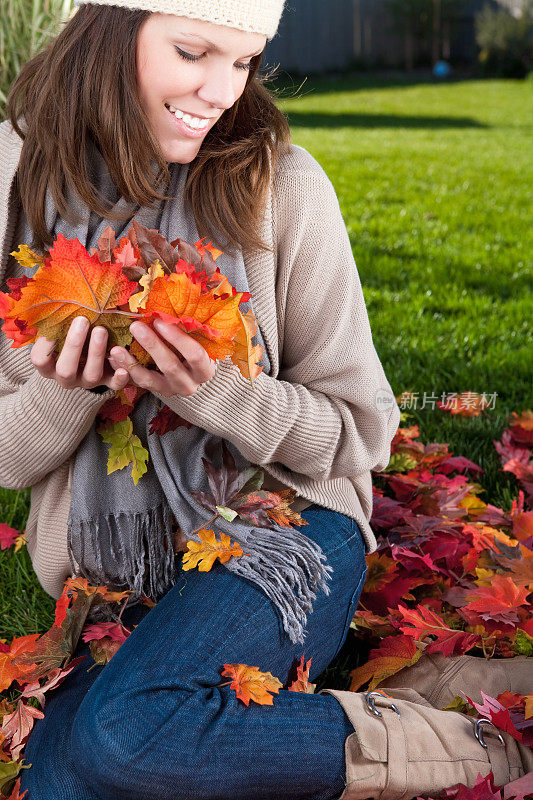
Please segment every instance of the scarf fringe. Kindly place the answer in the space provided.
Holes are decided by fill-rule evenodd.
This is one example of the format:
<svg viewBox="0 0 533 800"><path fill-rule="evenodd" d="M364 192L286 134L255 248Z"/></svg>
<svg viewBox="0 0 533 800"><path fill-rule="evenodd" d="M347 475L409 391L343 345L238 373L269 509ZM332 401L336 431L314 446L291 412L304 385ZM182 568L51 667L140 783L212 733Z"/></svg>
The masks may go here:
<svg viewBox="0 0 533 800"><path fill-rule="evenodd" d="M230 537L240 545L246 555L230 559L222 565L234 573L250 580L260 587L278 609L281 615L284 629L293 643L304 643L304 629L307 619L307 612L312 610L312 602L316 597L315 588L322 589L327 596L331 593L326 581L330 579L333 570L331 566L322 564L326 557L319 545L294 528L251 528L245 537L235 535L228 524L226 531Z"/></svg>
<svg viewBox="0 0 533 800"><path fill-rule="evenodd" d="M169 504L165 502L146 512L128 514L121 512L87 520L68 521L68 549L73 575L85 577L91 583L101 586L101 575L105 574L102 562L110 563L110 553L117 573L112 582L105 584L111 589L118 591L129 589L134 592L126 605L136 604L142 592L155 602L174 585L175 573L175 558L172 532L174 519ZM82 552L79 566L75 563L72 552L72 536L81 544ZM133 545L131 549L122 546L131 534L133 538ZM92 569L86 562L90 556L97 562ZM88 552L87 559L85 554L86 544ZM146 559L148 559L148 576L147 571Z"/></svg>

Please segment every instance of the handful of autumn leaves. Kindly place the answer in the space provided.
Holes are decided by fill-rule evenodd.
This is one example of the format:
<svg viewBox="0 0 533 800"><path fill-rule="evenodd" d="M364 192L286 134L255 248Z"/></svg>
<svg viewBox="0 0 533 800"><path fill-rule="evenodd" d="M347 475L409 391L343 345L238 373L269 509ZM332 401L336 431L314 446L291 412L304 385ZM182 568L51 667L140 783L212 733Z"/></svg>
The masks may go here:
<svg viewBox="0 0 533 800"><path fill-rule="evenodd" d="M13 342L11 347L16 348L35 342L38 335L56 341L55 354L61 353L71 323L78 316L85 316L92 327L99 325L108 329L108 352L116 345L124 347L147 369L154 364L152 357L134 338L128 328L137 317L150 326L157 317L167 323L176 325L203 346L212 360L229 358L252 384L263 368L257 365L264 348L250 343L257 330L253 312L241 313L239 303L250 301L250 293L237 291L217 268L215 261L223 253L201 239L193 245L181 239L169 243L157 230L147 229L134 219L127 235L117 243L112 228L108 225L90 255L77 238L67 240L61 233L43 258L24 244L10 254L25 268L39 267L31 279L25 276L7 281L11 294L0 292L0 315L4 320L3 331ZM136 401L148 390L128 385L100 408L98 418L103 422L97 430L109 445L108 474L131 463L134 485L146 471L149 454L133 431L130 415ZM189 423L163 404L151 421L150 433L162 434L181 425L191 427ZM86 351L80 356L80 366L86 363Z"/></svg>

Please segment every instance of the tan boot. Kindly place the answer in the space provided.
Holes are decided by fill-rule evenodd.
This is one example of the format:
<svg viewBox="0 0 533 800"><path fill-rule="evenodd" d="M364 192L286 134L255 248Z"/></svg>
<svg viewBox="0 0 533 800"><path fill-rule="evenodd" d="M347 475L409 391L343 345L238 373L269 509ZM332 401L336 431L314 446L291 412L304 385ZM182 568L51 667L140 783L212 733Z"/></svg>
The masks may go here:
<svg viewBox="0 0 533 800"><path fill-rule="evenodd" d="M489 722L475 724L468 716L455 712L435 709L413 689L390 690L391 699L374 692L360 693L322 688L318 694L331 694L339 701L355 730L345 740L346 787L339 800L410 800L420 794L439 792L458 783L472 787L479 773L484 776L493 771L495 785L504 785L533 769L533 750L520 744L508 734L502 734Z"/></svg>
<svg viewBox="0 0 533 800"><path fill-rule="evenodd" d="M486 659L469 655L449 656L445 657L440 653L424 654L413 666L405 668L381 682L379 686L389 693L388 689L412 687L434 707L441 709L448 705L456 695L463 697L461 691L477 702L481 702L480 688L485 694L495 697L505 691L527 694L533 690L533 658L522 656L506 659Z"/></svg>

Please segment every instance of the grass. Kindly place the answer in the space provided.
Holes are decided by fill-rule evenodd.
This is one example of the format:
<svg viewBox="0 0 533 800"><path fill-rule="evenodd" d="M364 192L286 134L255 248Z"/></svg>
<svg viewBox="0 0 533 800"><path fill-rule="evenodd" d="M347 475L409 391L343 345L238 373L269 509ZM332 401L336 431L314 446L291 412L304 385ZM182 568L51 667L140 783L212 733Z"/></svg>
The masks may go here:
<svg viewBox="0 0 533 800"><path fill-rule="evenodd" d="M531 255L533 241L530 219L532 171L530 153L532 82L515 80L457 81L441 85L409 78L386 79L366 74L357 78L306 81L296 98L281 92L279 105L290 117L294 143L305 147L320 162L335 186L352 245L378 354L396 396L407 389L419 393L419 403L406 424L419 424L423 442L448 442L451 452L470 458L484 469L481 499L509 509L518 489L514 476L502 472L491 440L499 439L510 412L533 407L531 380L533 357L531 322L533 317ZM18 554L0 552L0 613L4 638L47 629L53 622L54 600L44 593L34 575L24 547ZM479 418L459 418L420 403L424 396L469 390L496 396L494 405ZM336 659L317 680L317 690L325 685L345 689L348 673L362 655L352 632ZM22 530L29 510L29 489L17 494L0 488L0 519Z"/></svg>

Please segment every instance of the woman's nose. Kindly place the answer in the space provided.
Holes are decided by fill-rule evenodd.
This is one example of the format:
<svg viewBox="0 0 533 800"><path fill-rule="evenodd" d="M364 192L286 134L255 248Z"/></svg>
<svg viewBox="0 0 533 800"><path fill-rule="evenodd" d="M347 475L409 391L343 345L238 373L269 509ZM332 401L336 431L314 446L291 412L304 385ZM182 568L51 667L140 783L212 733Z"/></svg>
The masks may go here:
<svg viewBox="0 0 533 800"><path fill-rule="evenodd" d="M200 99L219 109L228 109L234 104L237 98L234 82L233 68L229 70L217 68L210 71L198 92Z"/></svg>

